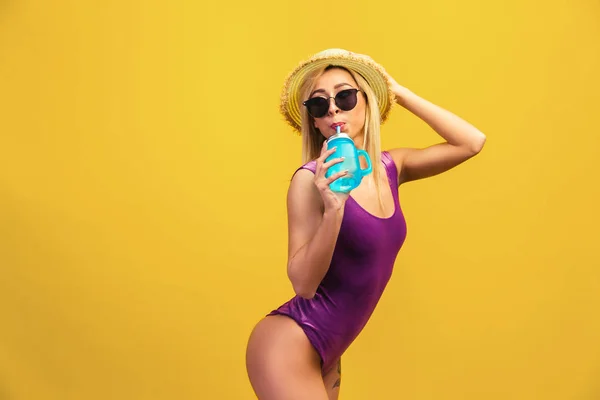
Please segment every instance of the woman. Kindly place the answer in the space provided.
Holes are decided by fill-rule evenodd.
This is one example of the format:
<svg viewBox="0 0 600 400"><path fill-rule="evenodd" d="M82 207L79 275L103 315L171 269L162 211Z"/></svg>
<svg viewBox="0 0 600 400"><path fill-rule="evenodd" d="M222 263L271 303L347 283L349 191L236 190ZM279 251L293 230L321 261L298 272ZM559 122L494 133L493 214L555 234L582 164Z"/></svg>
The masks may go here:
<svg viewBox="0 0 600 400"><path fill-rule="evenodd" d="M281 111L291 125L301 133L304 164L293 175L288 192L288 257L287 272L296 296L266 316L254 327L248 342L246 360L249 379L259 400L283 399L329 400L338 398L341 379L341 356L362 330L375 308L391 275L394 262L406 236L406 224L398 199L398 185L446 171L480 153L486 137L473 126L449 112L423 99L400 85L369 57L338 49L331 49L317 54L299 65L287 78L281 101ZM380 152L380 124L386 120L394 101L431 126L446 141L423 149L398 148ZM333 192L328 184L345 175L344 170L326 179L325 171L341 159L325 160L335 149L327 150L325 140L335 134L337 126L354 140L356 146L367 151L372 161L372 170L350 194Z"/></svg>

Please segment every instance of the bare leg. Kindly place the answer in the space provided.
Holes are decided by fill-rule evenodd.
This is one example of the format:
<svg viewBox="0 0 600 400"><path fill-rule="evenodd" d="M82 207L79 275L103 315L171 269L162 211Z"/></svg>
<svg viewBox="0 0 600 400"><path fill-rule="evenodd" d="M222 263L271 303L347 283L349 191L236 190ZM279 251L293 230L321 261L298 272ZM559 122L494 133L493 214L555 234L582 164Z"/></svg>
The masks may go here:
<svg viewBox="0 0 600 400"><path fill-rule="evenodd" d="M246 355L246 367L251 384L259 400L329 400L321 372L319 356L300 327L291 318L276 315L267 317L260 321L251 333L248 343Z"/></svg>
<svg viewBox="0 0 600 400"><path fill-rule="evenodd" d="M327 372L323 379L328 396L328 400L337 400L339 396L341 381L341 358L339 358L336 367L332 368L329 372Z"/></svg>

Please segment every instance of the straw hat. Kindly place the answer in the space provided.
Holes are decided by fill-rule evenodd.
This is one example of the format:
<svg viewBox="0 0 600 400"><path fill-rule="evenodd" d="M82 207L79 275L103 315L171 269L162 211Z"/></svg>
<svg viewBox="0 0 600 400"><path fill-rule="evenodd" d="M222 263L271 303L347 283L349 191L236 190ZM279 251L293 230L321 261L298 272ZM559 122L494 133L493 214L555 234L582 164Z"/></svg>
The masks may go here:
<svg viewBox="0 0 600 400"><path fill-rule="evenodd" d="M327 49L316 54L299 64L287 77L284 86L281 96L280 111L288 123L299 133L301 129L301 117L300 108L304 99L299 99L299 90L307 74L319 68L331 65L344 67L361 75L368 83L375 93L380 112L381 123L385 122L395 101L395 97L390 87L384 68L369 57L365 55L355 53L342 49Z"/></svg>

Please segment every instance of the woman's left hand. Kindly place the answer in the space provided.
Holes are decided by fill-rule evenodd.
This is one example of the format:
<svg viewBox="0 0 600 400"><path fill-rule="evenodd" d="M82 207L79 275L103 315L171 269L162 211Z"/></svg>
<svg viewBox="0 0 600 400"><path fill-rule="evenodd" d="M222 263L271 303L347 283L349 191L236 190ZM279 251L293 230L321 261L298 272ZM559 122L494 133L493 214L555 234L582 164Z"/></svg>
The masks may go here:
<svg viewBox="0 0 600 400"><path fill-rule="evenodd" d="M390 87L396 98L396 101L400 104L404 103L402 100L404 96L409 94L412 92L406 88L401 85L386 71L384 71L384 75L385 75L390 85ZM374 61L371 57L365 54L361 54L361 55L370 59Z"/></svg>
<svg viewBox="0 0 600 400"><path fill-rule="evenodd" d="M412 93L409 89L399 84L389 73L385 72L386 77L390 85L391 89L394 94L396 98L396 102L402 106L404 102L403 99L408 95Z"/></svg>
<svg viewBox="0 0 600 400"><path fill-rule="evenodd" d="M385 73L386 77L387 78L394 93L397 94L397 92L403 87L399 84L398 84L396 80L386 71Z"/></svg>

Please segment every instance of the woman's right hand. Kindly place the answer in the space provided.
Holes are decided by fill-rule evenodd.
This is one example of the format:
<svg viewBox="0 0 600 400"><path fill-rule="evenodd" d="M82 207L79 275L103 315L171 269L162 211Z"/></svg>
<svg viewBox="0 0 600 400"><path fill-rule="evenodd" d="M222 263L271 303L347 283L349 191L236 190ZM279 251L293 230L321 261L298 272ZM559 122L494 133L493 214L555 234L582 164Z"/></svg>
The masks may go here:
<svg viewBox="0 0 600 400"><path fill-rule="evenodd" d="M326 141L324 141L320 156L316 161L316 170L314 178L314 182L320 193L324 204L324 211L327 212L329 211L342 212L344 208L345 203L349 196L349 193L341 193L332 191L329 186L332 182L341 177L347 175L348 171L341 171L327 178L325 176L328 168L335 164L342 162L344 158L338 158L325 162L328 157L335 152L335 148L328 150L327 149Z"/></svg>

